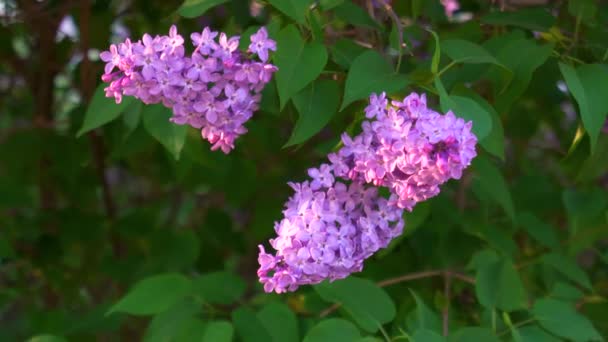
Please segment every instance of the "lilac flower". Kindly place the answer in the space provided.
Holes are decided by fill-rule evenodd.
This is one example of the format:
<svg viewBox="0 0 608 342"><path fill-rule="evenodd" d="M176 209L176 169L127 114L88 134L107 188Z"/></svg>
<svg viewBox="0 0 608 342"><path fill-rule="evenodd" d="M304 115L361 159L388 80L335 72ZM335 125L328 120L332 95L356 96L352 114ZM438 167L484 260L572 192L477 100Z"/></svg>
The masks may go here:
<svg viewBox="0 0 608 342"><path fill-rule="evenodd" d="M478 140L471 131L472 122L467 122L455 116L451 111L444 115L427 108L425 96L412 93L400 102L393 101L387 109L384 94L370 96L370 104L366 109L366 117L376 119L362 123L363 133L351 139L347 134L342 136L343 147L337 152L329 155L336 176L384 187L391 189L391 202L401 208L411 210L414 205L438 194L440 185L453 178L460 179L463 169L467 167L476 155L475 146Z"/></svg>
<svg viewBox="0 0 608 342"><path fill-rule="evenodd" d="M257 54L262 62L266 62L268 59L268 50L276 51L276 42L268 38L268 34L265 28L263 26L259 31L251 36L251 43L248 48L251 53Z"/></svg>
<svg viewBox="0 0 608 342"><path fill-rule="evenodd" d="M448 18L452 18L454 12L455 12L460 9L460 5L458 1L459 0L441 0L441 4L443 5L445 12L445 13Z"/></svg>
<svg viewBox="0 0 608 342"><path fill-rule="evenodd" d="M100 57L102 61L107 62L104 69L105 74L110 74L114 68L114 67L118 67L122 57L119 55L117 46L113 44L112 44L109 51L104 51L100 53Z"/></svg>
<svg viewBox="0 0 608 342"><path fill-rule="evenodd" d="M220 149L225 153L229 153L234 147L234 140L248 131L244 126L258 108L261 97L261 92L277 69L274 65L257 61L251 56L238 51L239 38L227 36L221 32L218 43L214 40L219 34L206 27L201 33L192 33L191 38L196 50L189 56L185 56L184 39L178 34L176 26L172 26L167 36L151 36L145 33L141 40L133 43L128 39L123 43L110 46L110 51L104 51L99 55L106 64L102 80L107 83L106 96L115 98L117 102L121 101L123 95L133 96L148 104L160 103L172 109L173 117L169 120L175 124L188 125L201 130L201 136L212 144L212 150ZM265 38L263 46L267 50L276 45L273 41ZM253 36L266 37L265 28Z"/></svg>
<svg viewBox="0 0 608 342"><path fill-rule="evenodd" d="M218 36L218 32L211 31L207 26L201 33L191 33L191 39L193 44L200 53L204 55L209 55L213 51L217 49L217 43L213 40Z"/></svg>
<svg viewBox="0 0 608 342"><path fill-rule="evenodd" d="M215 49L216 57L221 59L225 62L231 62L230 58L232 57L233 52L237 50L239 43L239 37L234 37L228 38L225 33L221 33L219 40L219 48Z"/></svg>
<svg viewBox="0 0 608 342"><path fill-rule="evenodd" d="M308 171L309 176L313 178L313 181L311 183L311 189L316 190L322 187L330 187L334 183L334 179L330 165L324 164L318 169L311 168Z"/></svg>
<svg viewBox="0 0 608 342"><path fill-rule="evenodd" d="M390 204L388 200L379 196L376 188L367 186L355 181L349 186L336 180L330 165L324 164L318 169L309 169L313 182L289 183L295 192L286 205L283 219L275 224L276 238L269 242L276 251L274 255L268 253L260 246L258 275L265 291L281 293L295 290L301 285L318 283L326 279L333 280L344 278L350 274L362 270L364 260L381 248L385 248L393 238L401 234L404 224L402 217L403 210Z"/></svg>
<svg viewBox="0 0 608 342"><path fill-rule="evenodd" d="M370 98L370 104L366 107L365 112L367 118L370 119L376 117L381 118L385 115L388 102L386 99L386 95L384 92L379 96L375 95L377 94L372 94Z"/></svg>

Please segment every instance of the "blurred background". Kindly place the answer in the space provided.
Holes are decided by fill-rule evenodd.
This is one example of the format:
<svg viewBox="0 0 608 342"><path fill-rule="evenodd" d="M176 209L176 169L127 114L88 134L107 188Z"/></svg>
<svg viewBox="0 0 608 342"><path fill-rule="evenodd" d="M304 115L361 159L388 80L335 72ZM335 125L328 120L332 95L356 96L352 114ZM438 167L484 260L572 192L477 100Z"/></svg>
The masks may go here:
<svg viewBox="0 0 608 342"><path fill-rule="evenodd" d="M281 341L300 340L316 325L331 316L360 324L355 311L331 306L340 301L309 286L284 296L264 294L256 278L258 247L274 235L273 223L281 218L283 205L292 193L286 182L305 180L307 168L319 165L338 143L341 132L355 133L366 101L356 101L342 111L323 112L311 135L285 148L300 114L292 102L280 111L275 83L268 84L260 107L230 155L211 151L196 129L188 129L182 145L170 150L145 118L146 107L135 100L117 113L114 101L95 97L102 90L100 52L130 36L135 41L145 33L165 34L174 23L185 38L207 26L235 35L260 25L268 25L272 37L291 20L274 1L220 0L121 1L85 0L0 0L0 341L162 341ZM473 98L490 113L495 124L474 166L460 181L447 184L440 195L406 214L406 234L369 260L359 277L377 283L394 305L392 315L378 329L362 329L369 341L396 340L419 327L422 320L442 334L441 318L451 327L479 326L494 331L500 340L533 341L568 340L568 335L553 331L529 310L536 298L547 297L572 307L562 322L583 319L585 328L608 335L608 226L607 136L602 130L593 151L557 62L605 65L608 43L608 7L604 2L576 1L504 1L462 0L453 14L439 1L393 0L390 12L379 1L308 1L307 24L299 26L306 39L314 39L326 45L330 57L321 76L340 85L340 95L353 60L365 49L376 49L393 68L401 51L393 15L397 15L407 47L397 71L408 76L411 85L395 92L397 99L412 91L428 91L431 107L440 108L428 76L435 43L427 28L436 32L441 39L464 39L482 45L512 73L503 93L501 67L489 64L464 64L446 68L441 78L450 91ZM152 290L117 309L115 304L144 279L157 280ZM96 111L114 111L84 135L77 137L92 102ZM511 336L510 320L536 327ZM488 304L483 285L494 292L514 290ZM486 18L493 13L512 13L533 9L518 18ZM488 275L480 271L488 261L507 260ZM184 281L194 279L193 292L179 296ZM583 329L580 341L600 339ZM443 53L440 66L445 67L455 56ZM608 83L594 85L605 99ZM275 330L279 327L296 327L283 335ZM465 278L451 278L451 271Z"/></svg>

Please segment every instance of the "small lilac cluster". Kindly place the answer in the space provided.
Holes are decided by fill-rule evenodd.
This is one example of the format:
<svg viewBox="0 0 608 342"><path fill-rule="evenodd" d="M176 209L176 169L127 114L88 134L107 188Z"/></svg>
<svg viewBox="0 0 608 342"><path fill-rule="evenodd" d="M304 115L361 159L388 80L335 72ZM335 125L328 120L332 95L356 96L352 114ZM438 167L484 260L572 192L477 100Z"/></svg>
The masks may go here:
<svg viewBox="0 0 608 342"><path fill-rule="evenodd" d="M260 266L258 274L266 292L274 291L278 293L295 290L301 285L318 283L326 279L334 280L345 278L351 273L362 271L363 261L381 248L385 248L393 238L401 234L404 224L402 217L402 209L389 205L388 200L379 196L376 187L368 187L358 181L347 185L336 180L331 165L324 164L318 169L308 169L312 180L299 183L289 183L295 192L286 205L283 220L275 224L275 230L278 236L269 242L277 252L276 256L266 253L263 246L259 246L260 252L258 259Z"/></svg>
<svg viewBox="0 0 608 342"><path fill-rule="evenodd" d="M441 4L443 5L446 16L451 19L453 17L454 13L460 9L460 4L458 0L441 0Z"/></svg>
<svg viewBox="0 0 608 342"><path fill-rule="evenodd" d="M379 96L371 95L369 106L365 109L366 117L375 120L363 122L363 132L352 140L346 133L342 137L343 146L337 153L329 154L329 159L333 163L336 176L347 178L389 188L392 194L391 203L410 211L416 203L437 195L440 191L439 186L452 178L459 179L465 169L476 155L475 146L478 138L471 132L472 122L467 122L455 116L451 111L444 115L427 108L425 95L411 94L401 102L392 101L390 107L384 93Z"/></svg>
<svg viewBox="0 0 608 342"><path fill-rule="evenodd" d="M238 51L239 37L227 37L225 33L218 34L206 27L201 33L192 33L191 38L194 48L192 55L186 57L183 37L178 34L176 27L172 25L168 36L152 36L145 34L141 41L132 42L128 39L122 43L110 46L110 50L101 53L100 57L106 64L102 80L110 85L105 89L107 97L114 97L119 104L123 95L134 96L147 104L160 103L173 110L172 122L182 125L186 124L201 130L202 136L212 144L212 150L221 149L225 154L234 148L234 140L247 131L244 125L258 108L262 90L277 69L274 65L267 63L269 50L276 51L276 43L269 39L265 27L252 35L247 54ZM255 55L261 60L256 62Z"/></svg>
<svg viewBox="0 0 608 342"><path fill-rule="evenodd" d="M275 224L276 238L270 241L277 255L268 254L260 245L258 276L266 292L282 293L296 290L300 285L321 283L324 279L337 280L362 270L364 260L381 248L385 248L393 238L401 234L404 224L402 217L404 209L411 210L414 205L439 193L439 186L451 178L459 178L476 154L475 147L477 139L471 131L472 123L456 117L450 111L444 116L426 107L426 97L413 93L400 102L393 101L390 107L384 94L371 96L369 106L364 110L369 121L362 123L363 132L352 140L347 134L342 135L343 148L327 157L331 162L308 172L312 180L290 185L296 193L287 202L283 220ZM378 194L377 186L386 186L392 194L388 200ZM340 182L338 178L350 180L350 186Z"/></svg>

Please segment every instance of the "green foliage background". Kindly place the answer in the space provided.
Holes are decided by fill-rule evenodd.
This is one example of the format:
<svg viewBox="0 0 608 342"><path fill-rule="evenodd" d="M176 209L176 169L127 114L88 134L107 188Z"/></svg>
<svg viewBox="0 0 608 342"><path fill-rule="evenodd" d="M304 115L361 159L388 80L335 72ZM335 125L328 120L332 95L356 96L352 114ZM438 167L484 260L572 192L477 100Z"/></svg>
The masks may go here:
<svg viewBox="0 0 608 342"><path fill-rule="evenodd" d="M525 1L462 0L461 10L449 21L439 1L394 0L391 7L381 0L270 0L253 3L245 0L127 1L45 1L7 0L0 2L0 327L0 341L305 341L601 341L608 333L608 177L608 138L604 126L608 106L608 4L592 0L570 0L527 6ZM256 278L257 245L269 239L290 191L285 182L305 179L307 168L318 165L338 143L341 132L355 133L368 95L383 90L398 99L412 91L426 92L432 107L470 119L480 140L477 158L461 180L446 183L441 194L406 214L406 233L367 262L364 271L345 280L304 287L289 295L264 294ZM100 77L103 67L97 56L126 29L134 39L145 33L162 34L175 22L185 38L205 25L245 37L264 24L279 47L272 60L281 69L265 90L261 107L230 155L212 151L196 130L168 123L169 111L126 98L120 106L104 97ZM73 21L73 36L60 23L67 17Z"/></svg>

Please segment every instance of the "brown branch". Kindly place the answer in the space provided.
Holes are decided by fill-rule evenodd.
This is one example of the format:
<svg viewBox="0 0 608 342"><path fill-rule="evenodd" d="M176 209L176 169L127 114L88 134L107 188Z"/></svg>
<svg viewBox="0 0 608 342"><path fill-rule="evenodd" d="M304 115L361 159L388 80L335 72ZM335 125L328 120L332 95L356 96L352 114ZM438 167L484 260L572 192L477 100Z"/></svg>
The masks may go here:
<svg viewBox="0 0 608 342"><path fill-rule="evenodd" d="M403 40L403 26L400 19L387 1L383 0L378 1L382 4L384 9L394 22L397 28L398 34L399 46L400 56L401 54L401 50L405 47L407 47ZM408 51L411 56L413 56L412 50L411 52L408 47Z"/></svg>
<svg viewBox="0 0 608 342"><path fill-rule="evenodd" d="M437 276L443 274L443 270L434 270L430 271L425 271L414 273L412 273L384 280L377 283L380 287L384 287L403 282L419 279L427 278Z"/></svg>
<svg viewBox="0 0 608 342"><path fill-rule="evenodd" d="M461 213L463 213L466 207L466 191L470 185L470 184L472 180L472 173L470 172L465 171L463 176L460 182L459 181L459 186L456 195L456 201L457 207Z"/></svg>
<svg viewBox="0 0 608 342"><path fill-rule="evenodd" d="M449 309L451 298L451 279L452 275L450 271L444 271L444 296L446 302L442 312L443 335L447 337L449 333Z"/></svg>
<svg viewBox="0 0 608 342"><path fill-rule="evenodd" d="M88 58L88 52L90 45L90 28L89 24L91 20L91 4L90 0L80 0L80 37L81 43L80 47L83 58L81 63L81 92L85 101L89 102L93 94L95 86L95 82L94 77L95 73L94 66ZM114 220L116 211L111 188L106 176L105 154L105 146L103 140L96 132L92 131L88 135L91 145L97 177L101 183L103 202L106 214L110 220Z"/></svg>
<svg viewBox="0 0 608 342"><path fill-rule="evenodd" d="M450 270L432 270L428 271L425 271L407 274L377 282L377 286L384 287L396 284L413 280L428 278L438 276L449 276L450 279L455 278L467 283L471 284L475 284L475 279L467 275ZM341 303L335 303L321 312L318 316L322 318L327 316L336 310L341 306ZM445 286L449 286L449 284Z"/></svg>
<svg viewBox="0 0 608 342"><path fill-rule="evenodd" d="M13 56L9 61L14 69L21 73L31 93L36 99L35 104L34 125L42 127L46 127L53 122L54 98L53 90L55 77L58 71L58 67L53 67L56 63L56 54L55 36L61 19L68 10L63 6L57 7L57 13L49 13L45 4L22 0L17 2L26 22L37 24L28 26L32 31L32 36L36 38L34 42L35 46L30 49L38 53L31 55L26 61ZM47 171L51 168L52 160L44 153L39 162L39 187L41 210L53 209L56 205L56 195L51 177ZM54 227L47 227L51 232Z"/></svg>

